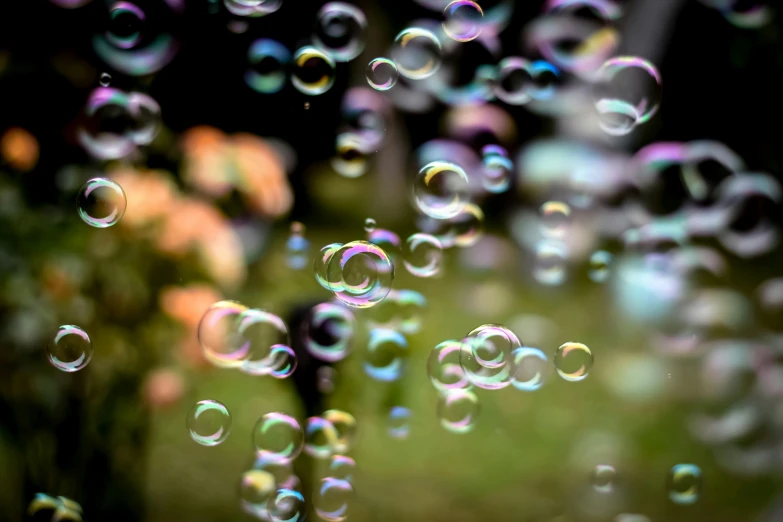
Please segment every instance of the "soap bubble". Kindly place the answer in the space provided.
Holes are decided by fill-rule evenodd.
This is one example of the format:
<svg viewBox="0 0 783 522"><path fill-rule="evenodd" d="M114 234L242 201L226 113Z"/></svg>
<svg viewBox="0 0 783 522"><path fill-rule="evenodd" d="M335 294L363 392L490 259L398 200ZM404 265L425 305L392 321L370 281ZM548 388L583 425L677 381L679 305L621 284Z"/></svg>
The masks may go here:
<svg viewBox="0 0 783 522"><path fill-rule="evenodd" d="M365 221L364 226L365 231L369 234L373 232L376 228L376 223L375 219L367 217Z"/></svg>
<svg viewBox="0 0 783 522"><path fill-rule="evenodd" d="M93 178L85 183L80 190L77 199L77 208L80 218L87 224L96 228L105 228L110 227L119 222L126 210L127 202L125 193L118 183L105 178Z"/></svg>
<svg viewBox="0 0 783 522"><path fill-rule="evenodd" d="M453 163L442 161L434 161L424 166L419 172L414 181L413 190L414 201L417 207L424 213L436 219L445 219L457 216L463 209L468 202L469 188L469 180L467 175L461 167Z"/></svg>
<svg viewBox="0 0 783 522"><path fill-rule="evenodd" d="M229 12L237 16L254 18L269 15L279 10L282 5L282 0L224 0L224 4Z"/></svg>
<svg viewBox="0 0 783 522"><path fill-rule="evenodd" d="M332 58L328 55L316 48L311 46L305 46L296 51L293 59L294 69L291 78L292 83L296 89L304 94L315 96L327 92L334 84L336 73L335 64Z"/></svg>
<svg viewBox="0 0 783 522"><path fill-rule="evenodd" d="M477 396L471 391L462 389L452 389L440 394L436 410L437 416L442 426L451 433L466 433L472 430L475 425L479 411L479 404Z"/></svg>
<svg viewBox="0 0 783 522"><path fill-rule="evenodd" d="M695 503L699 499L702 488L702 476L701 469L697 466L693 464L677 464L671 470L668 477L667 485L669 493L669 498L675 503L683 505L687 505Z"/></svg>
<svg viewBox="0 0 783 522"><path fill-rule="evenodd" d="M389 382L397 380L402 374L407 356L408 342L402 334L394 330L376 328L371 331L363 367L366 374L375 380Z"/></svg>
<svg viewBox="0 0 783 522"><path fill-rule="evenodd" d="M274 475L268 471L253 469L244 472L240 478L239 492L241 504L246 511L252 514L265 511L268 502L272 497L276 490L276 480Z"/></svg>
<svg viewBox="0 0 783 522"><path fill-rule="evenodd" d="M305 346L310 354L317 359L329 362L336 362L345 358L350 352L357 328L355 317L351 310L342 305L331 303L321 303L312 309L307 320L304 330Z"/></svg>
<svg viewBox="0 0 783 522"><path fill-rule="evenodd" d="M466 389L472 386L470 380L466 374L460 363L461 355L460 351L463 349L463 345L460 341L454 340L448 340L442 342L435 346L428 357L427 372L434 387L438 390L443 392L453 389ZM468 345L464 345L464 349L469 349ZM468 353L463 356L468 358Z"/></svg>
<svg viewBox="0 0 783 522"><path fill-rule="evenodd" d="M347 518L348 508L348 503L353 495L353 489L350 482L332 477L323 478L319 488L315 495L314 506L316 512L320 518L327 522L341 522Z"/></svg>
<svg viewBox="0 0 783 522"><path fill-rule="evenodd" d="M404 439L408 437L410 429L410 421L411 413L410 409L400 406L395 406L390 410L388 424L388 432L391 437L398 439Z"/></svg>
<svg viewBox="0 0 783 522"><path fill-rule="evenodd" d="M350 482L353 478L353 474L356 468L356 464L353 458L342 455L335 455L331 458L328 470L328 475L334 478Z"/></svg>
<svg viewBox="0 0 783 522"><path fill-rule="evenodd" d="M537 243L535 249L535 257L533 271L533 276L536 281L544 285L555 286L562 284L567 279L567 271L568 251L566 246L563 242L554 240L544 240Z"/></svg>
<svg viewBox="0 0 783 522"><path fill-rule="evenodd" d="M540 388L544 383L548 367L548 360L545 354L539 349L531 347L523 346L514 350L511 354L513 370L511 378L511 384L516 388L523 391L534 391Z"/></svg>
<svg viewBox="0 0 783 522"><path fill-rule="evenodd" d="M337 135L335 147L336 154L331 160L331 164L337 174L347 178L356 178L365 174L369 166L369 161L374 144L364 133L350 131L352 132L343 132Z"/></svg>
<svg viewBox="0 0 783 522"><path fill-rule="evenodd" d="M198 339L206 359L218 367L229 368L240 367L249 356L250 344L238 331L239 322L242 315L249 309L237 301L221 301L212 305L205 313L198 326Z"/></svg>
<svg viewBox="0 0 783 522"><path fill-rule="evenodd" d="M612 261L612 255L608 252L604 250L598 250L591 255L590 260L590 265L589 276L592 281L599 283L605 282L610 277L610 269Z"/></svg>
<svg viewBox="0 0 783 522"><path fill-rule="evenodd" d="M465 373L472 383L481 388L492 390L503 388L510 384L513 367L513 358L512 354L516 349L521 347L521 343L515 334L508 329L499 325L487 324L478 327L471 331L462 341L463 346L460 350L460 364Z"/></svg>
<svg viewBox="0 0 783 522"><path fill-rule="evenodd" d="M357 308L366 308L376 305L386 297L390 291L394 277L393 264L383 249L371 243L364 241L354 241L340 247L332 256L327 269L327 279L338 300L349 306Z"/></svg>
<svg viewBox="0 0 783 522"><path fill-rule="evenodd" d="M540 209L542 234L549 237L560 238L565 236L570 226L571 220L571 209L568 204L558 201L548 201L543 204Z"/></svg>
<svg viewBox="0 0 783 522"><path fill-rule="evenodd" d="M305 519L306 513L306 508L303 495L297 491L289 489L279 489L273 497L269 500L267 509L272 522L299 522Z"/></svg>
<svg viewBox="0 0 783 522"><path fill-rule="evenodd" d="M615 468L609 465L597 465L594 469L591 476L591 482L595 490L601 493L608 493L612 491L614 487L614 483L616 479L616 472Z"/></svg>
<svg viewBox="0 0 783 522"><path fill-rule="evenodd" d="M363 12L355 6L341 2L330 2L322 6L316 17L316 25L313 40L317 47L328 54L337 62L348 62L360 55L365 46L364 40L367 21Z"/></svg>
<svg viewBox="0 0 783 522"><path fill-rule="evenodd" d="M296 369L298 364L298 360L293 349L285 345L276 344L271 347L269 357L270 362L269 375L274 378L283 379L292 375ZM245 369L247 363L240 368L247 373Z"/></svg>
<svg viewBox="0 0 783 522"><path fill-rule="evenodd" d="M86 332L78 326L70 325L64 325L59 327L58 331L53 340L49 343L47 354L50 363L58 369L67 372L74 372L82 369L87 366L91 359L93 354L93 347L90 338Z"/></svg>
<svg viewBox="0 0 783 522"><path fill-rule="evenodd" d="M593 364L593 356L589 348L585 344L574 342L567 342L560 346L557 350L554 357L554 363L557 373L564 379L570 382L577 382L586 378Z"/></svg>
<svg viewBox="0 0 783 522"><path fill-rule="evenodd" d="M339 435L337 430L332 423L321 417L311 417L307 419L304 432L305 434L305 442L304 451L313 458L324 459L329 457L334 454L338 443Z"/></svg>
<svg viewBox="0 0 783 522"><path fill-rule="evenodd" d="M480 6L475 2L471 0L454 0L446 6L443 14L445 19L443 26L444 32L451 38L459 42L466 42L476 39L481 33L484 13Z"/></svg>
<svg viewBox="0 0 783 522"><path fill-rule="evenodd" d="M406 241L404 257L403 263L410 274L419 277L432 277L440 274L443 263L443 248L439 240L430 234L417 233L410 236Z"/></svg>
<svg viewBox="0 0 783 522"><path fill-rule="evenodd" d="M222 403L212 400L203 400L198 402L190 412L187 419L187 425L191 438L196 442L205 446L214 446L220 444L229 436L232 422L231 416L228 410Z"/></svg>
<svg viewBox="0 0 783 522"><path fill-rule="evenodd" d="M402 31L396 36L391 55L397 66L398 72L407 78L415 80L423 79L433 75L439 69L442 59L442 51L440 42L434 34L426 29L415 27L411 27Z"/></svg>
<svg viewBox="0 0 783 522"><path fill-rule="evenodd" d="M246 84L257 92L267 94L276 93L284 87L287 77L287 70L292 59L290 51L282 44L274 40L261 38L253 42L248 49L248 62L249 66L244 76Z"/></svg>
<svg viewBox="0 0 783 522"><path fill-rule="evenodd" d="M333 285L328 278L328 266L334 254L343 247L343 243L331 243L321 248L321 249L314 259L314 272L316 280L324 289L331 291L335 291L340 289L340 286L336 283Z"/></svg>
<svg viewBox="0 0 783 522"><path fill-rule="evenodd" d="M487 192L496 194L504 192L509 188L513 174L513 162L506 156L499 154L486 154L483 156L481 169L482 175L482 185Z"/></svg>
<svg viewBox="0 0 783 522"><path fill-rule="evenodd" d="M619 114L622 118L627 118L626 123L618 125L608 125L610 134L620 135L625 131L629 132L636 125L646 123L658 112L661 96L661 76L656 67L650 62L639 57L627 56L621 56L608 59L596 74L597 87L599 92L596 107L602 115L601 121L607 124L607 115ZM614 128L618 132L611 132Z"/></svg>
<svg viewBox="0 0 783 522"><path fill-rule="evenodd" d="M284 459L293 460L298 456L302 449L304 442L304 434L298 422L291 416L277 412L273 412L264 415L256 423L253 429L253 443L257 451L263 451Z"/></svg>
<svg viewBox="0 0 783 522"><path fill-rule="evenodd" d="M294 270L300 270L306 267L309 261L309 256L310 242L304 236L305 226L298 222L292 222L290 229L290 234L286 242L286 262L288 267Z"/></svg>
<svg viewBox="0 0 783 522"><path fill-rule="evenodd" d="M225 314L224 327L228 328L232 326L231 321L234 321L233 327L225 341L230 348L232 342L242 347L232 351L234 355L244 354L244 358L239 366L243 372L253 375L271 375L278 377L290 375L296 364L296 359L293 352L289 347L290 343L290 336L285 322L277 315L258 309L239 310L235 302L231 304L223 310ZM227 357L222 360L228 359L231 365L234 361L232 357ZM240 311L239 316L234 319L234 314L236 310ZM216 327L221 323L215 321Z"/></svg>
<svg viewBox="0 0 783 522"><path fill-rule="evenodd" d="M378 57L370 61L366 70L366 76L368 84L374 89L380 91L385 91L391 89L396 84L399 77L399 72L396 64L388 58Z"/></svg>
<svg viewBox="0 0 783 522"><path fill-rule="evenodd" d="M323 413L322 418L331 424L337 432L337 437L332 447L332 452L339 454L347 453L353 445L356 431L356 420L352 415L344 411L335 409L330 409Z"/></svg>
<svg viewBox="0 0 783 522"><path fill-rule="evenodd" d="M112 78L110 74L103 72L105 73L101 73L99 81L100 85L104 87L108 87L110 84L112 80Z"/></svg>

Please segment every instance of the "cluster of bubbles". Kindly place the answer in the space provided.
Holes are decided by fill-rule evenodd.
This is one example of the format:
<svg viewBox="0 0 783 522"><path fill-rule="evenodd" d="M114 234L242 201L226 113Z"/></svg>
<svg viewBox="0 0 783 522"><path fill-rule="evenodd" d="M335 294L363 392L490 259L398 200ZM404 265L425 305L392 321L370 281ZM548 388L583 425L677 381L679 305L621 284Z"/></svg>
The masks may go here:
<svg viewBox="0 0 783 522"><path fill-rule="evenodd" d="M674 503L680 505L690 505L695 503L700 499L703 488L702 470L695 464L683 463L673 466L666 477L666 487L669 499ZM598 493L606 495L613 493L618 488L618 475L614 466L604 464L600 464L593 469L590 479L593 489Z"/></svg>
<svg viewBox="0 0 783 522"><path fill-rule="evenodd" d="M83 513L81 505L73 500L63 496L54 497L43 493L37 493L28 505L27 514L30 517L35 517L36 520L42 520L41 513L48 515L52 513L50 518L52 522L68 521L73 522L81 522Z"/></svg>

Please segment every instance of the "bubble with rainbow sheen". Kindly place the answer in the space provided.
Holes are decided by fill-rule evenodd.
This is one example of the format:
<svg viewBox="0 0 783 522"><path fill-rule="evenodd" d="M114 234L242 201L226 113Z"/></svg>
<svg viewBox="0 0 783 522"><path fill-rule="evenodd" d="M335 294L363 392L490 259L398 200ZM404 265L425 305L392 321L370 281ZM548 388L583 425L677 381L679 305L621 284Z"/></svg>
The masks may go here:
<svg viewBox="0 0 783 522"><path fill-rule="evenodd" d="M70 373L78 371L86 367L89 363L93 355L94 348L88 334L80 327L73 325L63 325L58 328L57 332L47 348L47 357L50 363L56 368L62 371Z"/></svg>
<svg viewBox="0 0 783 522"><path fill-rule="evenodd" d="M340 479L332 477L327 477L321 480L319 487L315 494L313 505L317 515L326 522L341 522L347 519L349 503L353 496L354 491L350 482Z"/></svg>
<svg viewBox="0 0 783 522"><path fill-rule="evenodd" d="M512 363L512 367L511 384L517 389L523 391L534 391L540 389L546 379L549 362L547 357L544 352L537 348L526 346L522 346L512 351L511 355Z"/></svg>
<svg viewBox="0 0 783 522"><path fill-rule="evenodd" d="M331 457L327 472L327 475L334 478L351 482L356 468L356 462L351 458L344 455L335 455Z"/></svg>
<svg viewBox="0 0 783 522"><path fill-rule="evenodd" d="M481 170L482 178L481 176L482 185L486 191L495 194L503 193L509 189L513 175L513 161L505 155L492 153L488 153L483 155Z"/></svg>
<svg viewBox="0 0 783 522"><path fill-rule="evenodd" d="M634 56L617 56L606 61L596 73L597 96L596 103L610 103L615 102L614 109L608 112L628 112L628 108L622 104L632 107L637 116L634 125L645 124L657 113L661 101L662 79L657 67L648 60Z"/></svg>
<svg viewBox="0 0 783 522"><path fill-rule="evenodd" d="M560 238L565 236L570 228L571 220L571 208L568 204L561 201L548 201L541 205L540 210L541 234L547 237Z"/></svg>
<svg viewBox="0 0 783 522"><path fill-rule="evenodd" d="M333 425L337 432L337 438L333 446L333 453L338 454L342 454L347 453L352 447L355 439L357 426L355 417L347 412L337 409L331 409L326 411L322 414L322 418Z"/></svg>
<svg viewBox="0 0 783 522"><path fill-rule="evenodd" d="M590 349L584 344L576 342L566 342L557 349L554 356L554 365L557 372L564 380L571 382L576 382L584 380L588 375L594 361L593 355Z"/></svg>
<svg viewBox="0 0 783 522"><path fill-rule="evenodd" d="M344 359L350 353L357 329L356 318L351 310L340 304L326 302L317 305L311 309L303 329L305 346L309 353L317 359L328 362L336 362Z"/></svg>
<svg viewBox="0 0 783 522"><path fill-rule="evenodd" d="M472 391L463 389L451 389L440 394L436 409L436 414L440 423L448 432L461 434L471 432L475 426L480 411L480 407L478 398Z"/></svg>
<svg viewBox="0 0 783 522"><path fill-rule="evenodd" d="M399 406L395 406L389 411L388 426L388 432L391 437L397 439L405 439L408 437L410 430L410 424L411 412L409 408Z"/></svg>
<svg viewBox="0 0 783 522"><path fill-rule="evenodd" d="M230 412L222 403L214 400L201 400L190 411L188 415L186 424L192 439L199 444L205 446L215 446L221 444L229 435L231 430L232 420Z"/></svg>
<svg viewBox="0 0 783 522"><path fill-rule="evenodd" d="M295 490L282 488L284 489L278 489L273 497L269 499L267 507L268 514L272 522L299 522L305 519L306 515L306 507L303 494Z"/></svg>
<svg viewBox="0 0 783 522"><path fill-rule="evenodd" d="M405 368L408 351L408 342L404 335L397 331L388 329L377 328L370 331L365 355L362 365L365 372L372 379L383 382L392 382L400 378Z"/></svg>
<svg viewBox="0 0 783 522"><path fill-rule="evenodd" d="M267 505L269 501L273 496L276 490L276 477L267 470L252 469L244 472L240 475L239 491L240 503L244 511L252 515L266 514Z"/></svg>
<svg viewBox="0 0 783 522"><path fill-rule="evenodd" d="M539 283L550 286L556 286L565 282L568 275L567 267L568 261L568 250L566 245L561 241L551 240L543 240L536 243L534 255L533 277Z"/></svg>
<svg viewBox="0 0 783 522"><path fill-rule="evenodd" d="M427 215L436 219L446 219L455 217L461 212L469 201L469 179L464 169L457 164L445 161L434 161L424 166L419 172L414 180L413 189L414 202L420 211Z"/></svg>
<svg viewBox="0 0 783 522"><path fill-rule="evenodd" d="M333 284L328 278L328 266L334 254L343 247L343 243L333 243L323 246L314 259L313 267L315 278L319 285L325 289L330 291L334 291L340 288L336 282Z"/></svg>
<svg viewBox="0 0 783 522"><path fill-rule="evenodd" d="M272 362L270 367L269 376L278 379L284 379L291 376L295 371L298 365L298 359L294 350L289 346L277 344L272 346L270 352L269 357Z"/></svg>
<svg viewBox="0 0 783 522"><path fill-rule="evenodd" d="M255 18L266 16L279 10L282 6L283 0L224 0L224 4L226 8L231 14L242 17Z"/></svg>
<svg viewBox="0 0 783 522"><path fill-rule="evenodd" d="M491 390L501 389L511 384L511 378L513 371L513 352L521 346L521 342L513 332L504 326L493 324L485 324L474 329L465 336L462 341L462 346L459 352L461 366L471 383L480 388Z"/></svg>
<svg viewBox="0 0 783 522"><path fill-rule="evenodd" d="M430 234L420 233L415 233L408 237L406 241L403 259L403 263L408 272L414 276L424 278L436 276L442 274L443 258L443 247L438 239Z"/></svg>
<svg viewBox="0 0 783 522"><path fill-rule="evenodd" d="M427 363L427 372L431 382L438 391L444 392L454 389L468 389L472 387L471 381L466 374L460 363L462 357L461 350L469 348L466 344L463 348L463 344L459 340L447 340L436 345L430 353ZM468 357L467 353L464 357Z"/></svg>
<svg viewBox="0 0 783 522"><path fill-rule="evenodd" d="M256 451L262 451L283 459L294 460L300 453L304 443L304 436L301 426L292 416L279 412L270 412L261 417L256 423L252 432L252 439Z"/></svg>
<svg viewBox="0 0 783 522"><path fill-rule="evenodd" d="M696 503L699 499L701 495L703 487L703 482L702 471L697 465L691 464L676 464L670 471L667 478L667 488L669 497L672 502L682 505L688 505Z"/></svg>
<svg viewBox="0 0 783 522"><path fill-rule="evenodd" d="M603 493L608 493L613 492L617 475L615 468L610 465L605 465L601 464L596 466L591 473L590 481L596 492Z"/></svg>
<svg viewBox="0 0 783 522"><path fill-rule="evenodd" d="M444 18L443 27L444 33L457 42L467 42L475 39L481 34L483 22L484 13L481 7L475 2L471 0L454 0L447 5L443 13Z"/></svg>
<svg viewBox="0 0 783 522"><path fill-rule="evenodd" d="M146 16L143 10L134 4L126 1L119 1L112 4L109 11L109 26L105 34L106 39L118 48L124 49L128 49L132 48L138 44L143 36L142 32L147 21Z"/></svg>
<svg viewBox="0 0 783 522"><path fill-rule="evenodd" d="M375 231L377 225L376 220L370 217L369 217L365 219L364 226L364 230L369 234L370 234Z"/></svg>
<svg viewBox="0 0 783 522"><path fill-rule="evenodd" d="M319 459L326 459L333 455L338 444L339 434L337 430L333 424L324 418L315 416L307 419L304 430L305 441L304 448L305 453L314 458Z"/></svg>
<svg viewBox="0 0 783 522"><path fill-rule="evenodd" d="M348 306L356 308L368 308L374 306L383 300L391 290L394 277L394 268L392 262L384 250L376 245L366 241L357 240L346 244L339 248L332 256L327 268L327 280L337 299Z"/></svg>
<svg viewBox="0 0 783 522"><path fill-rule="evenodd" d="M427 216L421 220L419 225L420 229L435 236L444 248L460 247L465 248L475 245L483 237L485 217L484 213L476 203L467 203L464 207L456 216L445 219L437 219Z"/></svg>
<svg viewBox="0 0 783 522"><path fill-rule="evenodd" d="M629 103L622 100L612 99L601 99L596 101L595 108L598 116L600 129L610 136L624 136L630 134L636 127L639 122L641 115L636 107Z"/></svg>
<svg viewBox="0 0 783 522"><path fill-rule="evenodd" d="M419 27L409 27L400 32L396 37L391 53L391 57L395 63L400 74L409 79L418 80L430 77L438 71L442 62L442 46L437 37L429 30Z"/></svg>
<svg viewBox="0 0 783 522"><path fill-rule="evenodd" d="M273 476L276 488L297 489L300 487L300 480L294 473L292 461L269 452L263 451L257 451L250 469L267 472Z"/></svg>
<svg viewBox="0 0 783 522"><path fill-rule="evenodd" d="M334 83L336 76L336 66L333 59L322 51L312 46L304 46L296 51L293 58L293 70L291 74L291 81L294 87L301 93L312 96L320 95L330 90Z"/></svg>
<svg viewBox="0 0 783 522"><path fill-rule="evenodd" d="M291 53L283 44L271 39L262 38L252 42L248 50L248 68L244 75L245 83L256 92L267 94L279 92L285 85L292 57Z"/></svg>
<svg viewBox="0 0 783 522"><path fill-rule="evenodd" d="M366 71L366 78L369 86L378 91L386 91L392 88L396 84L399 77L399 72L396 64L390 59L382 57L378 57L371 60L368 65Z"/></svg>
<svg viewBox="0 0 783 522"><path fill-rule="evenodd" d="M197 332L197 337L205 357L213 365L224 368L239 368L249 356L250 344L238 331L239 319L249 309L240 302L224 300L210 306L200 321Z"/></svg>
<svg viewBox="0 0 783 522"><path fill-rule="evenodd" d="M400 237L394 232L386 229L376 228L367 234L367 241L381 248L387 255L392 262L391 266L392 270L400 256L401 258L402 244ZM391 268L384 263L377 263L376 269L382 271Z"/></svg>
<svg viewBox="0 0 783 522"><path fill-rule="evenodd" d="M365 174L368 169L372 151L366 134L359 132L342 132L337 135L335 145L335 155L331 160L331 164L336 173L347 178L356 178Z"/></svg>
<svg viewBox="0 0 783 522"><path fill-rule="evenodd" d="M591 280L597 283L602 283L608 280L611 273L611 267L613 256L608 252L604 250L598 250L591 254L589 262L589 270L588 275Z"/></svg>
<svg viewBox="0 0 783 522"><path fill-rule="evenodd" d="M313 40L315 46L331 56L337 62L348 62L359 56L364 49L366 36L367 22L365 15L360 9L353 5L342 2L330 2L323 5L316 16L316 22Z"/></svg>
<svg viewBox="0 0 783 522"><path fill-rule="evenodd" d="M239 365L240 370L251 375L270 375L285 368L293 352L288 348L291 340L287 325L279 316L261 309L246 309L240 311L235 320L234 329L229 331L225 340L230 350L232 345L242 346L233 353L239 355L244 354L244 358ZM226 311L225 321L216 324L231 329L235 305L229 305ZM234 359L229 358L232 364Z"/></svg>

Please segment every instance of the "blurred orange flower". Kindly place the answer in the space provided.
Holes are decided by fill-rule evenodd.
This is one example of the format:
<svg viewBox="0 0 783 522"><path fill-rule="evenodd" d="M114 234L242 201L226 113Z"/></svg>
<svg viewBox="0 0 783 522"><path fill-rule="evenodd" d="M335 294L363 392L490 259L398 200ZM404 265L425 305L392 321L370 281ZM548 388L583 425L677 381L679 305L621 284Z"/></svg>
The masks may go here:
<svg viewBox="0 0 783 522"><path fill-rule="evenodd" d="M208 308L222 298L219 292L211 286L204 284L196 284L183 287L167 287L162 290L159 297L159 306L164 313L180 322L185 328L186 332L179 347L180 353L184 360L195 366L206 366L207 362L202 353L197 336L199 322Z"/></svg>
<svg viewBox="0 0 783 522"><path fill-rule="evenodd" d="M177 403L182 397L184 393L185 385L182 375L174 369L161 368L153 370L149 373L144 384L144 393L145 399L150 406L154 408L163 408Z"/></svg>
<svg viewBox="0 0 783 522"><path fill-rule="evenodd" d="M14 168L21 171L28 171L34 168L38 161L39 157L39 145L37 139L28 131L24 129L16 127L12 127L5 132L0 140L0 153L5 161Z"/></svg>

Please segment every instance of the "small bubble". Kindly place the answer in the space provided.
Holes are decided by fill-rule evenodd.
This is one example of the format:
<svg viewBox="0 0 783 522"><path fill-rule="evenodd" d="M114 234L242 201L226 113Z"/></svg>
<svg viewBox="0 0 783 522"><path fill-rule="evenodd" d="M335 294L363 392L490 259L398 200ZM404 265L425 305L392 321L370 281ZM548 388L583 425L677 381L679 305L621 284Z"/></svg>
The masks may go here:
<svg viewBox="0 0 783 522"><path fill-rule="evenodd" d="M594 469L591 475L591 482L595 490L601 493L610 493L613 489L616 478L616 472L615 468L609 465L597 465Z"/></svg>
<svg viewBox="0 0 783 522"><path fill-rule="evenodd" d="M299 522L305 519L306 513L306 509L303 495L297 491L289 489L279 489L272 499L269 500L268 507L269 516L272 522Z"/></svg>
<svg viewBox="0 0 783 522"><path fill-rule="evenodd" d="M571 382L577 382L586 378L593 364L593 356L589 348L585 344L574 342L567 342L560 346L555 353L554 360L555 368L558 374L564 379Z"/></svg>
<svg viewBox="0 0 783 522"><path fill-rule="evenodd" d="M355 315L347 307L334 303L326 302L315 306L310 312L303 330L305 346L310 355L320 360L328 362L336 362L342 360L350 353L357 328ZM324 372L325 376L331 375Z"/></svg>
<svg viewBox="0 0 783 522"><path fill-rule="evenodd" d="M291 81L295 88L304 94L313 96L325 93L333 86L335 79L335 61L328 55L313 46L305 46L296 51L293 59L294 67L291 77ZM304 108L309 108L309 101Z"/></svg>
<svg viewBox="0 0 783 522"><path fill-rule="evenodd" d="M304 443L304 434L298 422L292 417L283 413L273 412L265 415L258 420L253 429L253 443L256 450L266 452L273 456L289 460L295 459L301 451Z"/></svg>
<svg viewBox="0 0 783 522"><path fill-rule="evenodd" d="M408 348L408 342L402 334L394 330L375 328L370 333L370 338L368 342L365 357L362 363L365 373L374 380L385 382L392 382L400 378L403 373L406 363Z"/></svg>
<svg viewBox="0 0 783 522"><path fill-rule="evenodd" d="M317 515L323 520L327 522L341 522L347 518L348 512L348 504L353 495L353 489L350 482L332 477L327 477L322 480L317 491L315 493L315 498L313 504Z"/></svg>
<svg viewBox="0 0 783 522"><path fill-rule="evenodd" d="M375 219L367 217L365 221L364 226L364 230L368 233L372 233L376 228L376 223Z"/></svg>
<svg viewBox="0 0 783 522"><path fill-rule="evenodd" d="M77 197L77 208L80 218L87 224L96 228L107 228L112 226L120 220L125 212L127 204L126 196L122 188L114 181L104 178L93 178L85 183L80 190Z"/></svg>
<svg viewBox="0 0 783 522"><path fill-rule="evenodd" d="M558 201L548 201L542 205L540 210L541 216L542 234L549 237L556 238L560 238L564 237L568 229L570 223L571 207L565 203Z"/></svg>
<svg viewBox="0 0 783 522"><path fill-rule="evenodd" d="M82 369L90 362L93 352L93 348L90 338L86 332L77 326L71 325L64 325L59 328L57 333L48 346L48 358L51 364L62 371L69 372L74 372Z"/></svg>
<svg viewBox="0 0 783 522"><path fill-rule="evenodd" d="M440 241L431 234L417 233L412 235L406 240L403 263L410 274L419 277L432 277L440 274L443 262L443 247Z"/></svg>
<svg viewBox="0 0 783 522"><path fill-rule="evenodd" d="M304 451L310 456L317 459L324 459L328 458L334 454L339 436L338 431L332 423L321 417L309 417L306 422L304 431L305 437Z"/></svg>
<svg viewBox="0 0 783 522"><path fill-rule="evenodd" d="M451 433L466 433L472 430L475 424L479 411L479 405L478 398L472 391L460 389L453 389L440 394L436 410L437 416L442 426Z"/></svg>
<svg viewBox="0 0 783 522"><path fill-rule="evenodd" d="M222 403L212 400L203 400L198 402L194 408L189 413L186 424L192 439L199 444L206 446L214 446L220 444L229 436L232 422L231 416L228 410Z"/></svg>
<svg viewBox="0 0 783 522"><path fill-rule="evenodd" d="M590 263L589 276L592 281L599 283L605 282L610 277L610 268L612 260L612 256L608 251L600 250L593 253L590 258Z"/></svg>
<svg viewBox="0 0 783 522"><path fill-rule="evenodd" d="M353 445L356 432L356 420L351 414L341 410L333 409L324 412L322 417L334 427L337 432L337 438L333 445L333 452L337 454L347 453Z"/></svg>
<svg viewBox="0 0 783 522"><path fill-rule="evenodd" d="M356 464L353 458L342 455L336 455L331 458L328 470L328 475L331 477L350 482L353 478L353 474L356 468Z"/></svg>
<svg viewBox="0 0 783 522"><path fill-rule="evenodd" d="M427 215L437 219L446 219L455 217L462 211L468 202L469 188L469 179L465 171L458 165L443 161L436 161L428 164L421 169L414 180L413 190L414 200L418 208Z"/></svg>
<svg viewBox="0 0 783 522"><path fill-rule="evenodd" d="M703 483L702 474L700 468L693 464L677 464L671 470L669 474L667 483L669 494L669 498L675 503L683 505L687 505L695 503L699 499L701 492Z"/></svg>
<svg viewBox="0 0 783 522"><path fill-rule="evenodd" d="M304 104L304 108L305 110L309 110L310 108L310 102L305 102Z"/></svg>
<svg viewBox="0 0 783 522"><path fill-rule="evenodd" d="M399 72L395 63L391 60L382 57L371 60L368 65L366 71L366 78L369 85L374 89L380 91L387 91L396 85L399 77Z"/></svg>
<svg viewBox="0 0 783 522"><path fill-rule="evenodd" d="M407 408L399 406L394 406L389 413L388 428L388 432L391 437L398 439L404 439L408 437L410 429L410 423L411 411Z"/></svg>
<svg viewBox="0 0 783 522"><path fill-rule="evenodd" d="M100 80L99 81L101 86L105 87L109 86L112 80L112 78L110 74L106 73L102 73L100 76Z"/></svg>

